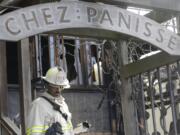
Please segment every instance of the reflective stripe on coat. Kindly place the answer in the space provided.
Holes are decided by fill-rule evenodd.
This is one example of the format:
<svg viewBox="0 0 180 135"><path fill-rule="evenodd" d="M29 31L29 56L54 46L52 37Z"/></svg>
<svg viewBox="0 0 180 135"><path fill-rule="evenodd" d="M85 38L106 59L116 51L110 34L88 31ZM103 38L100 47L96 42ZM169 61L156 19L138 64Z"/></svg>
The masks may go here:
<svg viewBox="0 0 180 135"><path fill-rule="evenodd" d="M44 135L46 131L54 122L58 122L61 124L64 135L74 135L73 131L73 127L71 121L71 113L70 113L67 105L65 102L63 97L55 98L50 95L47 93L43 93L42 97L43 95L53 101L59 105L62 112L67 114L68 117L67 122L64 118L58 111L54 110L52 105L46 100L40 97L33 101L30 109L28 117L26 135Z"/></svg>

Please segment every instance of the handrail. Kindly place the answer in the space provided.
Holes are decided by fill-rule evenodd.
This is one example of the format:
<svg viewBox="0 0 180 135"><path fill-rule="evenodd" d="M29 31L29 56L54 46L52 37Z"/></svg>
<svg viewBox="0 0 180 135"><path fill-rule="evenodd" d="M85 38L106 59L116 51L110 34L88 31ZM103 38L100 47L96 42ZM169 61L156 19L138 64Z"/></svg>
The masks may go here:
<svg viewBox="0 0 180 135"><path fill-rule="evenodd" d="M8 117L2 116L1 115L0 121L0 125L2 125L10 135L21 135L21 131Z"/></svg>

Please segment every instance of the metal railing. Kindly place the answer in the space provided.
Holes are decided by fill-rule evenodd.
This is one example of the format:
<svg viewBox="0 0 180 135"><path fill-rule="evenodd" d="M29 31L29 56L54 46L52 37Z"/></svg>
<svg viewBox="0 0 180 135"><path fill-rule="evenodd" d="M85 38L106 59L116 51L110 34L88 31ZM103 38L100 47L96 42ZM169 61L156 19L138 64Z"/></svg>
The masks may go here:
<svg viewBox="0 0 180 135"><path fill-rule="evenodd" d="M180 71L179 60L178 62L161 67L159 67L153 70L142 73L132 77L131 79L133 91L132 94L137 111L137 116L138 128L140 135L179 135L180 133L180 75Z"/></svg>

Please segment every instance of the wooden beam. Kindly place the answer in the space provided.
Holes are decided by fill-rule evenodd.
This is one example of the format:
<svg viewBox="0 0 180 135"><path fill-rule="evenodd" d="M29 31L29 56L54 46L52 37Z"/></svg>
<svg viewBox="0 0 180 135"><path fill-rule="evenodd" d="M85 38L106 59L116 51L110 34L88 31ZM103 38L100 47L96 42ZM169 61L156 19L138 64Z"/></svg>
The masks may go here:
<svg viewBox="0 0 180 135"><path fill-rule="evenodd" d="M84 86L88 85L88 73L87 68L88 64L87 61L87 57L86 42L83 40L81 40L80 43L81 44L83 45L80 45L80 57L82 65L81 69L82 71L82 78L86 78L81 81L83 81L83 85L86 85Z"/></svg>
<svg viewBox="0 0 180 135"><path fill-rule="evenodd" d="M0 41L0 63L1 61L0 70L0 112L2 117L2 115L5 116L8 114L7 109L8 111L7 104L7 99L8 95L7 90L8 92L7 83L7 68L6 53L6 42L4 41Z"/></svg>
<svg viewBox="0 0 180 135"><path fill-rule="evenodd" d="M1 131L7 132L8 132L8 134L18 135L20 134L20 130L17 127L10 119L8 116L9 112L8 114L8 108L11 106L8 106L8 88L7 83L8 85L7 78L7 67L6 50L6 42L4 41L0 41L0 63L1 61L0 70L0 111L1 115L0 117L1 125L3 130ZM3 132L1 133L4 134Z"/></svg>
<svg viewBox="0 0 180 135"><path fill-rule="evenodd" d="M25 134L26 125L27 123L27 119L28 109L30 104L32 100L31 93L31 80L30 63L30 55L29 44L29 40L28 38L20 41L18 48L18 63L19 69L18 67L19 72L19 76L20 92L20 98L21 118L22 130L22 134Z"/></svg>
<svg viewBox="0 0 180 135"><path fill-rule="evenodd" d="M126 78L130 77L131 76L137 75L137 74L145 72L161 66L163 66L167 64L175 62L179 60L180 60L180 56L172 56L164 52L162 52L157 54L143 59L133 63L125 65L122 69L122 75Z"/></svg>
<svg viewBox="0 0 180 135"><path fill-rule="evenodd" d="M10 133L8 134L3 134L2 132L2 135L20 135L21 134L20 129L16 126L14 122L11 121L13 120L11 120L7 117L2 117L4 118L0 119L2 127L2 131L3 129L4 131Z"/></svg>
<svg viewBox="0 0 180 135"><path fill-rule="evenodd" d="M123 118L124 125L125 135L136 135L140 133L137 130L138 125L137 120L136 112L136 108L134 104L134 102L131 98L132 92L133 88L132 90L130 79L125 78L122 76L121 75L122 79L121 77L122 84L122 88L119 88L121 99L122 110ZM118 43L118 48L119 54L118 59L121 66L122 66L128 62L128 52L127 43L124 41ZM120 72L122 72L121 70Z"/></svg>

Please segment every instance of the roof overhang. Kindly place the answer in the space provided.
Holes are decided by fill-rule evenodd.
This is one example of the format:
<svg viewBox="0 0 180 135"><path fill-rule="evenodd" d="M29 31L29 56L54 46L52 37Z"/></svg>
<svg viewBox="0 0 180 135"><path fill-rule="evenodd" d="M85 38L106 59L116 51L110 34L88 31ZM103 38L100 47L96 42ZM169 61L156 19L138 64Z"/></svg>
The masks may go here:
<svg viewBox="0 0 180 135"><path fill-rule="evenodd" d="M121 3L125 5L132 6L136 6L145 8L146 6L146 8L155 9L162 9L171 11L175 12L179 12L180 10L180 1L178 0L95 0L98 1L103 2L111 4L117 4Z"/></svg>

